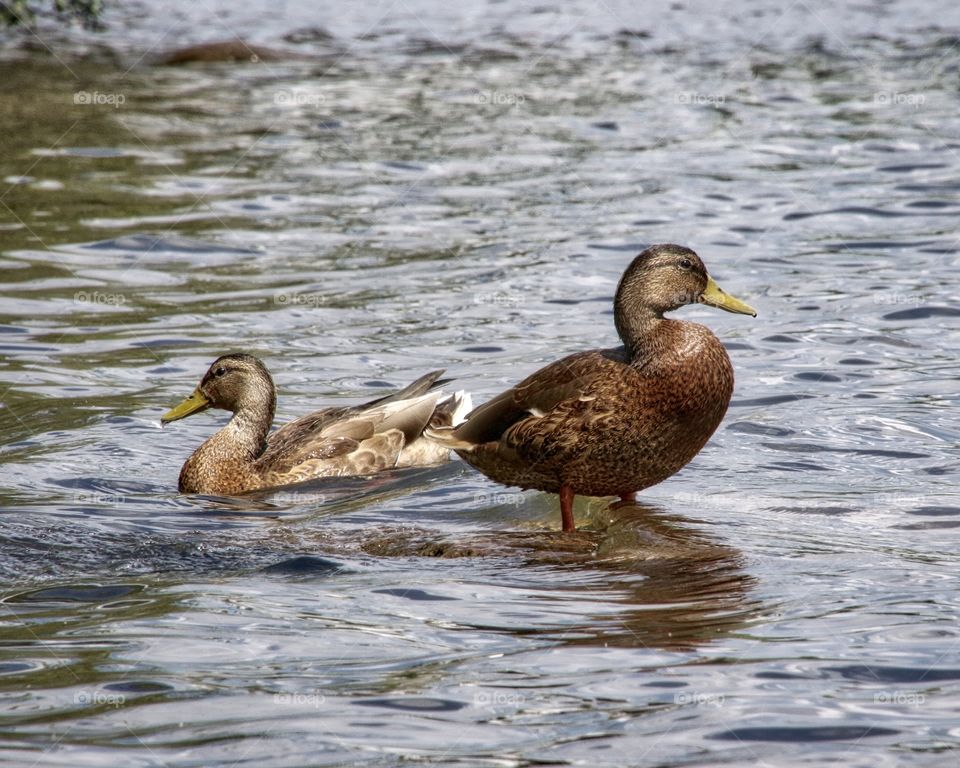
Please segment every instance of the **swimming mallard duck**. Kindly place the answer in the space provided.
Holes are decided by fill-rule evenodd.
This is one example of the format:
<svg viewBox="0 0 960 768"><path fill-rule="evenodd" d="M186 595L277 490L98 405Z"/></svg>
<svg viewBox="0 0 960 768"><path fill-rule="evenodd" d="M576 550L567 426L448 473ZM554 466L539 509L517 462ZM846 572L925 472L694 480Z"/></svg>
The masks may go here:
<svg viewBox="0 0 960 768"><path fill-rule="evenodd" d="M563 531L575 531L572 508L575 494L594 496L619 496L623 502L635 500L635 493L672 476L698 453L721 422L733 393L733 368L724 347L709 329L696 323L664 318L664 313L696 301L735 313L757 315L751 307L720 290L695 252L679 245L662 244L649 247L633 260L620 281L614 301L614 322L623 347L575 353L547 366L468 414L462 425L428 429L426 435L457 452L468 463L498 483L559 494Z"/></svg>
<svg viewBox="0 0 960 768"><path fill-rule="evenodd" d="M429 425L439 427L457 424L461 411L469 408L469 395L462 392L446 396L439 390L431 390L443 371L429 372L399 392L358 406L330 407L296 419L268 436L274 418L276 395L273 380L263 362L249 354L228 354L216 359L191 395L161 417L162 425L211 408L220 408L234 413L228 424L204 442L186 461L179 476L179 492L229 495L326 476L363 475L390 468L426 465L447 461L450 450L422 437L423 430Z"/></svg>

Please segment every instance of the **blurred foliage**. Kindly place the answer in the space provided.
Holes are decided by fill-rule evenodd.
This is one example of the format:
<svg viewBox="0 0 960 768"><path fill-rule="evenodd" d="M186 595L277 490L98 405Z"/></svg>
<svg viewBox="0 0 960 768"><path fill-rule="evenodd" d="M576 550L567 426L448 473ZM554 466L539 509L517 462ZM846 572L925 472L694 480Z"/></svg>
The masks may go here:
<svg viewBox="0 0 960 768"><path fill-rule="evenodd" d="M7 26L29 26L34 23L38 15L53 15L64 20L77 20L89 29L97 29L101 27L100 18L103 8L103 0L53 0L52 7L48 12L40 3L27 0L12 0L0 2L0 24Z"/></svg>

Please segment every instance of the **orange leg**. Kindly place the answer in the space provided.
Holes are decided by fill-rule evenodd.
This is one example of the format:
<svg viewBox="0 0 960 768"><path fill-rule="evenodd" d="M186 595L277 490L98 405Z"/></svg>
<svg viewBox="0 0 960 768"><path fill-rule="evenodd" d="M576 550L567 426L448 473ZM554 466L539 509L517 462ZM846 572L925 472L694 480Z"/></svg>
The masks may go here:
<svg viewBox="0 0 960 768"><path fill-rule="evenodd" d="M575 532L576 530L573 513L573 503L575 494L572 488L567 485L562 485L559 492L562 523L562 530L565 532Z"/></svg>

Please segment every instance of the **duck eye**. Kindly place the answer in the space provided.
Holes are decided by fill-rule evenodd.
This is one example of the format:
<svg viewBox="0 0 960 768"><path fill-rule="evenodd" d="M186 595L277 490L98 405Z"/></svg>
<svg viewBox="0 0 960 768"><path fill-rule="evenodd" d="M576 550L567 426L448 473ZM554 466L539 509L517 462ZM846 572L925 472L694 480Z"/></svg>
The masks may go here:
<svg viewBox="0 0 960 768"><path fill-rule="evenodd" d="M682 270L689 271L692 267L692 263L690 259L684 258L679 262L679 266Z"/></svg>
<svg viewBox="0 0 960 768"><path fill-rule="evenodd" d="M226 373L226 369L223 367L219 367L214 371L214 375L218 377L222 377Z"/></svg>

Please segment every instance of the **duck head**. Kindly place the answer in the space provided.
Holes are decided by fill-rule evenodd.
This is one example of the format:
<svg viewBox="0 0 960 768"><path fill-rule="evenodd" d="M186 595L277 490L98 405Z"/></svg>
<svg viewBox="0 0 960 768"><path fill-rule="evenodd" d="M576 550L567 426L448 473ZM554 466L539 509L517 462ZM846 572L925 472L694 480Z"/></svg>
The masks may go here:
<svg viewBox="0 0 960 768"><path fill-rule="evenodd" d="M161 417L161 423L166 424L212 408L218 408L235 413L247 410L259 411L269 410L271 420L276 398L272 378L263 363L252 355L237 353L220 356L210 367L191 395Z"/></svg>

